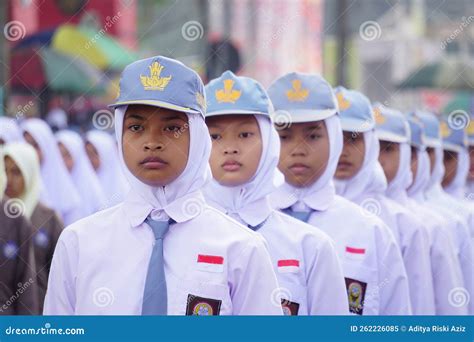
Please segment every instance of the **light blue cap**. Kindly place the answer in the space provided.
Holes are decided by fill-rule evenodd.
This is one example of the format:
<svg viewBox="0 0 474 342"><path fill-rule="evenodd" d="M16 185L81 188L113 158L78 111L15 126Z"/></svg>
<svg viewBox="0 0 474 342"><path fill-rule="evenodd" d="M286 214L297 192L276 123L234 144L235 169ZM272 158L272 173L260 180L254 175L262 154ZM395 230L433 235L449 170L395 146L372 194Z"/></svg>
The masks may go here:
<svg viewBox="0 0 474 342"><path fill-rule="evenodd" d="M338 103L339 112L340 116L342 129L345 131L358 132L366 132L375 128L375 123L373 110L369 99L361 93L353 90L349 90L340 86L334 89Z"/></svg>
<svg viewBox="0 0 474 342"><path fill-rule="evenodd" d="M114 104L108 106L114 108L122 105L139 104L154 106L189 113L200 114L205 117L206 107L206 102L203 82L197 73L180 62L176 60L160 56L157 56L137 61L126 66L122 73L120 83L118 98Z"/></svg>
<svg viewBox="0 0 474 342"><path fill-rule="evenodd" d="M378 139L395 143L410 143L410 128L406 119L402 113L394 109L386 107L379 103L375 103L373 107L375 117L376 127L375 131Z"/></svg>
<svg viewBox="0 0 474 342"><path fill-rule="evenodd" d="M271 102L265 90L261 84L252 78L237 76L230 71L225 71L220 77L212 80L206 85L205 90L208 101L208 105L206 117L213 116L231 114L259 114L269 116L273 109Z"/></svg>
<svg viewBox="0 0 474 342"><path fill-rule="evenodd" d="M457 127L450 123L450 121L447 117L443 116L441 119L440 128L442 140L442 146L444 150L456 152L460 152L464 147L465 149L468 145L467 135L464 127Z"/></svg>
<svg viewBox="0 0 474 342"><path fill-rule="evenodd" d="M441 146L441 142L440 123L437 116L434 114L429 112L417 110L414 114L420 119L423 125L424 134L425 138L425 146L434 148Z"/></svg>
<svg viewBox="0 0 474 342"><path fill-rule="evenodd" d="M419 149L423 148L425 145L425 139L422 121L417 117L415 113L408 113L406 117L409 125L410 127L410 133L411 138L410 141L410 145L411 145Z"/></svg>
<svg viewBox="0 0 474 342"><path fill-rule="evenodd" d="M470 120L466 128L466 132L468 137L468 142L469 146L474 146L474 119L471 114Z"/></svg>
<svg viewBox="0 0 474 342"><path fill-rule="evenodd" d="M293 72L285 75L279 78L272 83L268 89L268 93L275 109L274 115L278 116L282 114L287 114L293 123L318 121L323 120L333 115L337 114L338 111L336 98L332 89L328 82L322 77L318 75Z"/></svg>

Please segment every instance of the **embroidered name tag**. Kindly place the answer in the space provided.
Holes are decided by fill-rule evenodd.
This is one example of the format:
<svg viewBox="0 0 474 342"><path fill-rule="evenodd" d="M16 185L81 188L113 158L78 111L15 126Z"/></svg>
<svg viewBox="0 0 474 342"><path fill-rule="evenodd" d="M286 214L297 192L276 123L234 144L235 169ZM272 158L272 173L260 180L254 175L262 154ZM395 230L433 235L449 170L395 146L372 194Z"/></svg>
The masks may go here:
<svg viewBox="0 0 474 342"><path fill-rule="evenodd" d="M350 312L359 315L363 314L365 296L367 285L367 283L353 279L349 278L345 278L347 292L348 294L349 306Z"/></svg>
<svg viewBox="0 0 474 342"><path fill-rule="evenodd" d="M206 255L199 254L197 258L197 268L202 271L217 273L222 273L224 270L224 259L222 256Z"/></svg>
<svg viewBox="0 0 474 342"><path fill-rule="evenodd" d="M295 259L286 259L282 260L278 260L277 265L279 274L280 273L295 273L299 272L300 265L299 260Z"/></svg>
<svg viewBox="0 0 474 342"><path fill-rule="evenodd" d="M191 294L188 294L186 311L186 315L215 316L220 314L220 310L222 302L223 301L214 299L195 296Z"/></svg>

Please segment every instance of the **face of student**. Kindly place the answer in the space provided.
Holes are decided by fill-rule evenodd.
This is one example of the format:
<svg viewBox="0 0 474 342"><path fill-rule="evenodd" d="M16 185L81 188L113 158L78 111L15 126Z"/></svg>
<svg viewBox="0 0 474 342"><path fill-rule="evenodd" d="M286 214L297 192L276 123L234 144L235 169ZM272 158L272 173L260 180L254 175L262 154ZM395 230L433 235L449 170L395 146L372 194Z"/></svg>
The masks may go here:
<svg viewBox="0 0 474 342"><path fill-rule="evenodd" d="M71 172L74 166L74 161L69 151L62 142L58 142L58 146L65 165L69 172Z"/></svg>
<svg viewBox="0 0 474 342"><path fill-rule="evenodd" d="M40 163L41 164L43 160L43 155L41 150L38 144L31 134L27 132L24 132L24 137L25 141L31 145L35 149L39 159Z"/></svg>
<svg viewBox="0 0 474 342"><path fill-rule="evenodd" d="M457 171L458 159L458 153L450 151L445 150L444 153L443 161L445 169L445 171L442 182L442 186L445 187L449 185L454 179Z"/></svg>
<svg viewBox="0 0 474 342"><path fill-rule="evenodd" d="M285 176L285 181L289 184L296 187L303 187L311 185L321 177L327 167L329 156L329 138L326 126L324 121L314 121L316 122L294 123L284 129L278 130L281 143L281 149L279 163L278 167Z"/></svg>
<svg viewBox="0 0 474 342"><path fill-rule="evenodd" d="M99 155L96 148L95 149L94 145L89 142L86 142L85 145L85 149L89 159L95 171L97 171L100 167L101 163Z"/></svg>
<svg viewBox="0 0 474 342"><path fill-rule="evenodd" d="M156 187L170 184L184 171L188 161L190 138L187 114L171 110L143 105L132 105L127 108L124 119L122 141L123 156L126 166L133 175L145 184Z"/></svg>
<svg viewBox="0 0 474 342"><path fill-rule="evenodd" d="M359 172L362 167L364 161L365 151L365 143L363 133L344 131L343 133L344 141L343 150L340 157L336 171L335 178L343 180L352 178L354 176Z"/></svg>
<svg viewBox="0 0 474 342"><path fill-rule="evenodd" d="M415 179L417 174L418 166L418 149L412 146L411 149L411 161L410 165L411 167L411 171L413 175L413 182Z"/></svg>
<svg viewBox="0 0 474 342"><path fill-rule="evenodd" d="M474 146L469 146L468 152L469 150L470 163L470 167L468 176L468 180L470 181L474 181Z"/></svg>
<svg viewBox="0 0 474 342"><path fill-rule="evenodd" d="M12 198L18 198L22 196L25 190L25 184L23 176L19 168L12 158L7 156L4 158L5 164L5 169L7 177L7 186L5 192L6 196Z"/></svg>
<svg viewBox="0 0 474 342"><path fill-rule="evenodd" d="M388 183L390 183L395 177L397 173L399 167L400 157L400 144L381 140L380 142L380 146L379 161L383 169Z"/></svg>
<svg viewBox="0 0 474 342"><path fill-rule="evenodd" d="M430 162L430 174L432 174L435 166L436 160L436 156L435 149L431 147L430 147L425 151L427 151Z"/></svg>
<svg viewBox="0 0 474 342"><path fill-rule="evenodd" d="M253 115L225 115L206 118L206 123L208 126L212 142L212 151L210 161L211 168L214 179L222 185L227 186L238 186L246 183L251 180L257 171L262 153L262 142L261 135L258 123L256 119Z"/></svg>

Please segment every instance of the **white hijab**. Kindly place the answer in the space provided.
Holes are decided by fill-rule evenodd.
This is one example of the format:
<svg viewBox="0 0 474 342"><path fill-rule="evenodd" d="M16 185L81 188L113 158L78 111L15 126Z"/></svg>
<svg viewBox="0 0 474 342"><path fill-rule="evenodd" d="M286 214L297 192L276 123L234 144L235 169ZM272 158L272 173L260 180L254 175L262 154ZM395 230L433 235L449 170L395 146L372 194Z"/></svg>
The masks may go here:
<svg viewBox="0 0 474 342"><path fill-rule="evenodd" d="M447 193L459 199L464 199L466 190L467 176L469 172L470 164L469 154L467 149L463 148L458 154L458 158L456 174L454 178L450 184L444 188Z"/></svg>
<svg viewBox="0 0 474 342"><path fill-rule="evenodd" d="M4 161L3 147L1 145L0 147L0 200L3 200L4 194L7 184L7 179L5 170Z"/></svg>
<svg viewBox="0 0 474 342"><path fill-rule="evenodd" d="M415 176L413 182L407 191L409 197L413 198L418 201L424 202L425 200L424 193L429 183L430 179L430 164L429 157L425 149L418 149L417 152L417 171Z"/></svg>
<svg viewBox="0 0 474 342"><path fill-rule="evenodd" d="M399 164L396 175L392 181L388 185L386 192L387 196L392 199L396 201L401 203L405 203L407 198L407 193L406 191L412 182L413 178L413 175L411 171L411 146L407 143L399 143L400 153Z"/></svg>
<svg viewBox="0 0 474 342"><path fill-rule="evenodd" d="M71 155L74 163L71 173L72 179L81 198L81 215L85 217L105 208L106 199L101 187L97 176L86 153L84 143L80 135L73 131L67 130L63 130L56 133L57 140L62 143Z"/></svg>
<svg viewBox="0 0 474 342"><path fill-rule="evenodd" d="M16 121L12 118L4 117L0 117L0 139L4 140L5 144L8 143L12 142L23 141L22 131L21 130Z"/></svg>
<svg viewBox="0 0 474 342"><path fill-rule="evenodd" d="M365 196L384 193L387 187L387 182L382 167L378 161L379 151L379 142L373 130L363 133L365 146L365 151L363 164L361 168L351 179L343 180L335 179L336 190L337 194L357 203Z"/></svg>
<svg viewBox="0 0 474 342"><path fill-rule="evenodd" d="M100 161L100 166L96 172L98 176L102 189L105 195L108 207L123 201L130 188L129 184L124 175L121 168L119 155L116 141L113 136L103 131L97 130L93 130L86 133L86 141L92 144L97 151Z"/></svg>
<svg viewBox="0 0 474 342"><path fill-rule="evenodd" d="M295 187L287 183L285 183L276 191L287 194L291 192L292 196L278 196L278 203L273 204L280 208L287 208L294 205L301 205L301 204L314 210L324 211L328 209L332 202L335 196L335 188L333 179L342 150L343 144L343 138L340 120L338 116L334 115L324 120L329 138L329 157L326 168L321 176L312 184L306 187L300 188Z"/></svg>
<svg viewBox="0 0 474 342"><path fill-rule="evenodd" d="M25 121L22 125L23 130L29 133L35 140L39 146L43 156L43 160L41 164L41 173L43 186L41 190L41 200L59 213L65 222L69 223L65 217L69 212L77 210L80 203L80 198L62 158L55 138L49 126L42 120L37 118L33 118Z"/></svg>
<svg viewBox="0 0 474 342"><path fill-rule="evenodd" d="M41 179L39 159L35 150L31 145L23 142L13 142L4 146L4 157L7 156L13 159L13 160L20 170L24 180L25 188L24 192L19 198L24 204L24 210L23 214L28 218L30 218L39 201L41 186Z"/></svg>
<svg viewBox="0 0 474 342"><path fill-rule="evenodd" d="M115 131L118 144L120 163L122 169L131 187L130 194L134 195L134 199L139 202L142 210L156 213L156 219L162 218L166 218L164 211L169 204L184 196L202 189L211 176L210 168L208 163L211 151L211 141L208 129L202 116L198 114L187 114L190 133L190 138L189 155L185 169L172 183L162 187L152 187L142 182L133 175L128 169L123 158L122 141L123 121L127 106L120 106L115 109Z"/></svg>
<svg viewBox="0 0 474 342"><path fill-rule="evenodd" d="M277 185L276 183L280 173L277 168L280 152L280 140L278 134L269 117L261 115L255 115L259 126L262 142L262 153L256 173L248 182L242 185L233 187L222 186L214 179L207 185L204 192L208 201L217 208L225 210L227 214L239 219L252 226L255 226L263 222L271 213L271 208L268 202L268 195L276 189ZM266 200L268 205L255 205L255 203L262 200Z"/></svg>

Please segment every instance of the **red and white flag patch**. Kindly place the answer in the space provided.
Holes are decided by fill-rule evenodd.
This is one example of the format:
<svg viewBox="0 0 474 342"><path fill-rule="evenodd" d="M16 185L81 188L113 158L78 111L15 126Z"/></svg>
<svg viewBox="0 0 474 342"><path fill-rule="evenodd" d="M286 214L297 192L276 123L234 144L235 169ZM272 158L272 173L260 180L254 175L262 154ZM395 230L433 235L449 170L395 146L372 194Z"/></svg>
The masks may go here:
<svg viewBox="0 0 474 342"><path fill-rule="evenodd" d="M199 270L209 272L218 273L222 273L224 270L224 259L222 256L208 255L198 254L197 261L197 266Z"/></svg>
<svg viewBox="0 0 474 342"><path fill-rule="evenodd" d="M347 246L345 248L346 257L347 256L351 258L363 259L365 257L366 249L364 248L358 248Z"/></svg>
<svg viewBox="0 0 474 342"><path fill-rule="evenodd" d="M285 259L281 260L278 260L277 265L279 274L280 273L294 273L299 272L300 264L299 260L295 259Z"/></svg>

